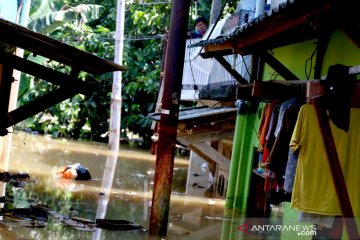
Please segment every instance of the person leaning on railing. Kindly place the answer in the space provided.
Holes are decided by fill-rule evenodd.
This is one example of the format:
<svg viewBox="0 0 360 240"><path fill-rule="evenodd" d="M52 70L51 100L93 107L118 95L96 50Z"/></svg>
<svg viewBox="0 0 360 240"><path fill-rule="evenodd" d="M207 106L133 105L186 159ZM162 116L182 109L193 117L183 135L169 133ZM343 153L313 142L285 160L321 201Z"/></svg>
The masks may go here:
<svg viewBox="0 0 360 240"><path fill-rule="evenodd" d="M198 17L195 21L195 31L188 33L188 38L194 39L192 38L202 38L205 33L207 30L208 26L208 22L206 18L204 17Z"/></svg>

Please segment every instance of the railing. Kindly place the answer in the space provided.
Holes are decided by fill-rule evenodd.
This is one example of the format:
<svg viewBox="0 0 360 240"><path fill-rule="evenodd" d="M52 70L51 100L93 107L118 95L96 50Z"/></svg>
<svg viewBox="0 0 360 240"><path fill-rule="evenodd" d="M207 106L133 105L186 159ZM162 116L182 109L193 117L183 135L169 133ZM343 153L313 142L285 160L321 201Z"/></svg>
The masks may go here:
<svg viewBox="0 0 360 240"><path fill-rule="evenodd" d="M219 87L220 86L237 85L237 81L214 59L204 59L199 55L201 48L187 48L188 45L195 43L203 39L197 38L199 39L188 39L186 45L184 64L183 76L182 83L182 90L181 99L184 100L190 100L188 101L198 100L198 90L205 88L210 88L213 86ZM234 55L229 55L224 58L242 75L247 79L247 71L245 67L250 65L250 63L244 64L242 58L238 57L234 59ZM246 57L245 56L246 61L251 60Z"/></svg>

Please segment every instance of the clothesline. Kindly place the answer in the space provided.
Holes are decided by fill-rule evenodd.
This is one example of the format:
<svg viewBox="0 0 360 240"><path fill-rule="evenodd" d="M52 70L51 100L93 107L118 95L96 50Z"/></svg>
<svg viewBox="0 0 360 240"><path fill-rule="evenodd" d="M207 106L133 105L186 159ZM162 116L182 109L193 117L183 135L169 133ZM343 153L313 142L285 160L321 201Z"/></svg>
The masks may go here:
<svg viewBox="0 0 360 240"><path fill-rule="evenodd" d="M276 120L276 114L280 116L279 107L274 106L281 104L281 108L285 109L284 103L275 100L265 105L260 125L265 131L259 137L259 149L262 154L261 166L266 167L266 180L276 183L275 191L283 190L281 201L286 201L284 193L292 193L291 206L299 211L299 219L311 219L316 223L329 228L333 226L335 216L342 215L344 219L347 232L351 239L358 239L358 233L354 219L354 213L359 216L359 192L354 183L358 181L358 174L354 173L353 169L359 169L359 165L355 158L358 144L357 137L360 129L357 124L360 117L360 97L360 83L356 84L354 76L349 78L349 81L342 82L351 75L360 73L360 66L349 67L338 65L328 71L327 84L321 84L321 80L305 80L289 81L293 84L305 83L307 98L311 99L316 96L322 96L327 95L328 104L345 101L341 98L351 97L351 107L357 107L349 112L349 126L344 130L344 124L338 120L333 108L328 111L332 111L331 123L324 109L320 114L316 102L307 103L300 108L296 125L291 127L289 133L292 133L291 140L286 139L286 143L290 141L289 157L272 157L276 151L276 141L280 141L281 137L271 125L272 118L279 123L280 118ZM289 82L283 80L258 86L258 93L263 93L280 85ZM269 188L274 188L273 184L266 186L265 180L265 191L270 192L270 203L272 197L280 195L271 193ZM338 90L325 93L327 86ZM323 132L326 123L330 135ZM296 158L291 157L290 152L299 154ZM346 119L341 111L341 119ZM334 185L327 185L332 180ZM280 162L280 158L288 161ZM328 143L333 138L333 144ZM284 165L286 165L286 170L284 175ZM278 151L286 153L284 149ZM294 178L294 182L287 181ZM320 128L313 127L319 124ZM340 89L339 84L344 85ZM324 154L331 150L330 154ZM284 126L293 125L288 123ZM291 89L289 85L285 88ZM265 138L266 142L262 143Z"/></svg>

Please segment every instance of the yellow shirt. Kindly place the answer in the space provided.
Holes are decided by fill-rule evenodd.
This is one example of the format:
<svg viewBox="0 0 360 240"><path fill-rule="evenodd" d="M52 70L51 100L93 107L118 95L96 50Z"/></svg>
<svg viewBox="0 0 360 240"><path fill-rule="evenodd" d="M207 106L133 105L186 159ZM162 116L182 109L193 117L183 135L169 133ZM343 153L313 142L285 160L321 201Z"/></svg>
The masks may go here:
<svg viewBox="0 0 360 240"><path fill-rule="evenodd" d="M291 207L304 212L316 213L326 215L342 215L341 210L336 194L334 185L332 181L330 169L314 106L309 104L306 104L301 107L289 147L294 151L299 150L299 155L292 195ZM330 124L340 162L352 206L355 216L360 216L360 109L352 108L350 115L350 127L348 133L336 127L330 119Z"/></svg>

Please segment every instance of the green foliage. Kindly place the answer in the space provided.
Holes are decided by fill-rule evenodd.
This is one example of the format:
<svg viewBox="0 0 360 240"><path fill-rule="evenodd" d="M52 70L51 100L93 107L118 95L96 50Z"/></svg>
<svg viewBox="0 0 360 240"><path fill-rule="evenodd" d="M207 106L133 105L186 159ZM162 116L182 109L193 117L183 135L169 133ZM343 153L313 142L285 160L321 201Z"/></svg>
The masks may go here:
<svg viewBox="0 0 360 240"><path fill-rule="evenodd" d="M190 14L189 25L190 29L193 29L195 20L197 17L202 16L209 20L210 19L210 15L211 9L212 0L197 0L197 14L196 16L195 9L195 5L193 1L191 5L190 6Z"/></svg>
<svg viewBox="0 0 360 240"><path fill-rule="evenodd" d="M105 141L100 135L108 131L109 106L112 78L112 74L104 74L98 81L98 85L94 87L94 91L92 95L86 96L79 94L48 109L39 114L31 120L28 126L42 133L49 133L55 136L60 136L72 138L79 138L97 141ZM98 27L93 29L83 24L79 26L74 24L65 24L63 27L53 32L52 36L57 38L62 41L75 46L85 51L94 53L99 56L104 58L113 59L114 45L111 31L103 27ZM21 96L20 103L24 104L53 90L55 87L49 83L35 79L36 82L33 88ZM69 73L70 69L55 62L45 62L46 66L65 73ZM85 81L89 76L85 73L81 73L80 77ZM43 57L37 60L43 61Z"/></svg>
<svg viewBox="0 0 360 240"><path fill-rule="evenodd" d="M122 120L121 124L122 132L132 132L141 136L144 140L144 146L148 146L152 133L150 120L147 116L149 112L154 112L158 94L163 41L162 36L168 31L170 16L171 4L148 4L155 2L150 0L136 1L126 1L124 50L123 63L129 70L122 73ZM114 57L114 35L116 23L116 0L34 0L31 12L32 21L39 21L44 18L45 23L36 26L41 26L43 32L48 32L51 36L64 42L108 60L113 61ZM78 95L47 110L34 118L30 127L41 132L51 133L55 135L99 141L108 141L100 136L108 130L108 122L110 111L110 101L112 85L112 73L96 77L98 85L94 87L94 93L90 96ZM56 86L35 79L36 83L32 89L24 88L21 100L22 104L38 96L47 92ZM210 14L211 0L198 0L198 15L209 18ZM69 70L56 63L46 63L57 70L65 72ZM65 11L70 15L64 14L59 22L53 21L56 17L56 12ZM190 12L189 27L193 28L194 12L193 6ZM83 72L80 77L85 81L89 76ZM231 11L232 7L228 7L226 11Z"/></svg>
<svg viewBox="0 0 360 240"><path fill-rule="evenodd" d="M195 19L200 16L202 16L209 20L210 16L212 0L197 0L197 14L196 16L195 9L195 4L192 2L190 9L189 29L193 30L194 28ZM221 8L225 3L224 10L221 14L220 19L224 18L227 14L231 14L235 12L236 7L239 0L223 0L221 4Z"/></svg>
<svg viewBox="0 0 360 240"><path fill-rule="evenodd" d="M91 20L98 19L104 7L100 5L88 4L80 4L76 6L72 7L68 5L62 5L62 2L58 0L36 0L32 2L29 20L28 28L32 30L46 34L50 33L56 29L62 26L68 22L83 22L85 23Z"/></svg>
<svg viewBox="0 0 360 240"><path fill-rule="evenodd" d="M162 38L144 39L144 37L149 38L164 35L169 25L170 4L148 5L132 4L127 7L125 32L127 40L124 46L124 63L130 70L123 73L124 84L123 85L123 102L122 125L123 128L140 135L144 140L144 146L148 146L150 142L150 138L153 133L150 127L152 122L147 116L149 112L154 112L158 94L162 51Z"/></svg>

